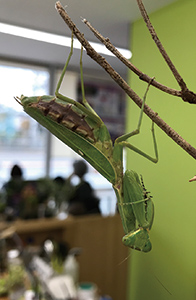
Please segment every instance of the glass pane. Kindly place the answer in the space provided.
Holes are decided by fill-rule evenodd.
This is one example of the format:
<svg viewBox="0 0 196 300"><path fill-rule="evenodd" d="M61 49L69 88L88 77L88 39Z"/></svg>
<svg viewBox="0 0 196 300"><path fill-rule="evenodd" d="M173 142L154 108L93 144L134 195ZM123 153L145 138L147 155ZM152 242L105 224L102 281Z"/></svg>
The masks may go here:
<svg viewBox="0 0 196 300"><path fill-rule="evenodd" d="M45 156L46 130L24 112L22 106L13 98L17 96L20 97L22 93L27 96L41 95L48 94L49 86L49 72L45 69L19 65L13 65L2 63L0 63L0 77L1 87L0 110L0 153L1 157L0 180L0 186L9 179L11 167L15 164L17 164L21 166L24 172L24 179L35 179L45 175Z"/></svg>

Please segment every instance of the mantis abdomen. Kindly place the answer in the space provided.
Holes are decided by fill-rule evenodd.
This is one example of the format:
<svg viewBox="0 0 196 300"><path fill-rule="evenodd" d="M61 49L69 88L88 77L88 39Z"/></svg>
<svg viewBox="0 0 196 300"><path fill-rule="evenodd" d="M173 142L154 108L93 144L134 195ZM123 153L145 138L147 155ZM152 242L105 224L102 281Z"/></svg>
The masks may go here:
<svg viewBox="0 0 196 300"><path fill-rule="evenodd" d="M75 132L84 137L91 142L95 142L95 137L93 133L93 128L91 128L85 119L85 114L71 104L59 104L54 97L51 101L45 101L40 97L38 102L34 103L33 102L30 106L43 112L44 115L47 116L51 117L54 121L63 125L69 129ZM78 111L76 113L74 109Z"/></svg>

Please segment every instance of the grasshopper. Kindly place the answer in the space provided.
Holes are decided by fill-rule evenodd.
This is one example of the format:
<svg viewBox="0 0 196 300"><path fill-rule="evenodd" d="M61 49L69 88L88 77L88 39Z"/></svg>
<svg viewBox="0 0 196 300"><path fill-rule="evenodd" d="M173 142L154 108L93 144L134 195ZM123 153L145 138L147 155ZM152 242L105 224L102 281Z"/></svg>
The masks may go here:
<svg viewBox="0 0 196 300"><path fill-rule="evenodd" d="M83 98L82 104L59 93L60 88L69 62L73 52L73 34L72 36L71 49L68 58L61 75L55 91L55 96L50 96L46 95L37 97L29 97L23 96L15 98L23 107L24 111L42 125L63 142L71 148L89 163L112 184L114 190L117 198L118 209L120 214L125 234L122 240L123 244L134 249L146 252L150 251L152 246L150 241L149 234L153 221L154 213L154 208L152 200L145 188L137 173L131 170L127 170L123 174L123 148L126 147L145 157L155 163L158 161L158 155L156 141L154 131L154 123L152 123L152 133L155 152L155 158L151 157L128 142L127 139L139 133L142 119L144 105L149 85L143 99L138 125L136 130L118 137L113 143L107 128L101 119L85 99L82 63L82 51L81 49L80 65L81 85Z"/></svg>

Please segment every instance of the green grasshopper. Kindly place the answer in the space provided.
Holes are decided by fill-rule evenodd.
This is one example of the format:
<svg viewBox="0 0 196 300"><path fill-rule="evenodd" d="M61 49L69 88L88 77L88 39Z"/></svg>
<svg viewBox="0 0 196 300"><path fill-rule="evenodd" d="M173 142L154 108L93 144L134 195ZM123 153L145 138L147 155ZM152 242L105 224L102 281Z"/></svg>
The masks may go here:
<svg viewBox="0 0 196 300"><path fill-rule="evenodd" d="M139 134L147 90L144 97L137 129L129 133L119 137L113 143L107 128L101 119L85 99L82 64L82 49L81 51L80 66L81 80L81 84L83 99L82 104L64 96L59 92L67 67L73 52L73 35L72 37L71 49L68 58L61 75L55 92L55 96L48 96L30 97L22 96L16 99L23 107L24 111L46 128L53 134L87 161L112 184L114 190L117 198L118 208L121 217L125 235L122 240L123 244L131 248L146 252L150 251L152 246L150 241L149 234L153 221L154 213L154 208L152 200L146 191L136 172L127 169L123 175L123 148L126 147L145 157L153 162L157 162L158 158L157 148L154 131L154 122L152 125L152 131L155 153L155 158L150 157L142 151L127 142L127 139L137 134Z"/></svg>

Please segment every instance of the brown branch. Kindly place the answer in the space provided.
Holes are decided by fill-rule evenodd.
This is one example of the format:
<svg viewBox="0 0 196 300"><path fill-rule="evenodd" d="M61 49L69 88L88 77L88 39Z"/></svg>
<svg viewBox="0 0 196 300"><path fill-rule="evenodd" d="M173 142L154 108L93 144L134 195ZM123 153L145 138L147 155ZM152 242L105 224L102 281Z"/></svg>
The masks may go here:
<svg viewBox="0 0 196 300"><path fill-rule="evenodd" d="M186 84L174 65L167 53L158 37L146 11L144 6L142 0L137 0L138 6L140 10L142 16L145 22L150 33L152 38L157 46L161 54L162 55L173 74L177 81L181 89L181 98L185 101L191 103L196 103L196 94L188 89L186 85Z"/></svg>
<svg viewBox="0 0 196 300"><path fill-rule="evenodd" d="M168 87L156 81L152 78L146 74L145 74L135 66L119 52L115 46L110 42L109 38L104 38L90 23L90 22L85 19L81 20L84 22L93 33L106 47L109 51L110 51L121 61L131 70L142 80L148 83L151 83L151 85L171 95L180 97L182 96L181 91L176 90Z"/></svg>
<svg viewBox="0 0 196 300"><path fill-rule="evenodd" d="M76 26L62 6L59 0L56 4L56 8L59 13L65 22L84 48L86 49L87 54L103 68L111 77L127 94L141 109L142 104L142 100L130 87L125 81L111 66L106 60L106 59L96 52L94 49L84 37L83 35ZM196 149L187 142L176 132L158 116L158 114L153 111L149 106L145 104L144 109L145 114L154 122L171 138L191 156L196 159Z"/></svg>

